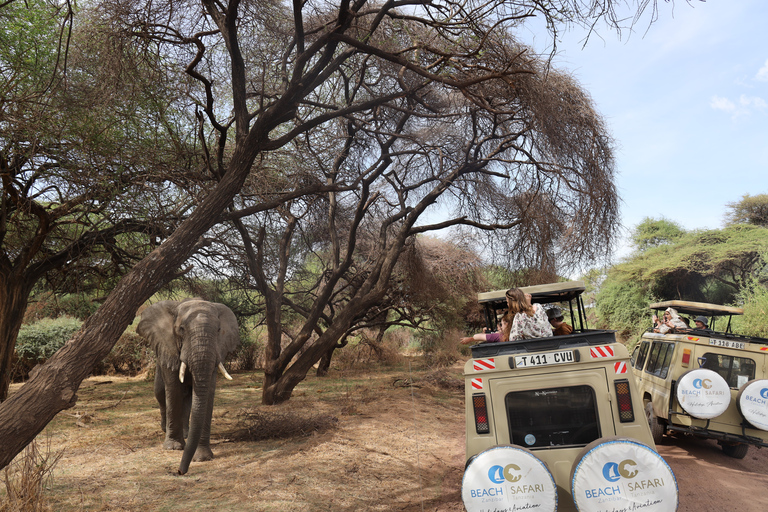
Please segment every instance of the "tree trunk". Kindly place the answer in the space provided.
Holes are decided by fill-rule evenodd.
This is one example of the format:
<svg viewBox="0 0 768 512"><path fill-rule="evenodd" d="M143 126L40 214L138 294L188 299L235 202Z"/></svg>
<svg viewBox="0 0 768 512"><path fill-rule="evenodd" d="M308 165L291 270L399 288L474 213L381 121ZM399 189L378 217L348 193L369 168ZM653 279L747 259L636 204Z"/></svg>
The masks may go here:
<svg viewBox="0 0 768 512"><path fill-rule="evenodd" d="M0 405L0 468L7 466L60 411L74 406L77 400L76 393L83 379L89 374L96 363L107 355L126 328L134 320L136 310L174 276L175 271L188 257L196 242L216 221L229 202L241 188L260 145L258 141L250 141L245 150L238 148L233 155L229 170L219 183L187 220L159 247L137 264L117 285L97 311L69 341L43 365L36 370L24 386Z"/></svg>
<svg viewBox="0 0 768 512"><path fill-rule="evenodd" d="M14 352L18 334L22 324L32 286L14 277L10 277L6 274L0 274L0 402L4 401L8 395L11 372L11 363Z"/></svg>
<svg viewBox="0 0 768 512"><path fill-rule="evenodd" d="M327 376L331 362L333 354L338 345L334 344L329 350L324 353L319 362L317 370L317 377L323 377Z"/></svg>

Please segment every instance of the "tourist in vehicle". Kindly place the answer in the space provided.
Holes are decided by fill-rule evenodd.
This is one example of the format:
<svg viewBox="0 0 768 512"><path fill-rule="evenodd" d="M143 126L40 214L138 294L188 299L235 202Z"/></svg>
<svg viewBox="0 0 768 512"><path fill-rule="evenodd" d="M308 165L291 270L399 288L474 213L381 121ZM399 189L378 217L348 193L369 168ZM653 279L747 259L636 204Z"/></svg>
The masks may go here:
<svg viewBox="0 0 768 512"><path fill-rule="evenodd" d="M524 293L520 288L512 288L505 293L509 310L508 314L514 314L509 337L510 341L514 340L525 339L540 337L548 337L552 336L552 328L543 307L539 304L531 304L531 295Z"/></svg>
<svg viewBox="0 0 768 512"><path fill-rule="evenodd" d="M460 343L465 345L472 344L476 342L483 342L488 343L508 341L512 322L512 316L508 311L502 318L500 322L500 328L496 332L482 333L478 333L471 337L465 337L461 338Z"/></svg>
<svg viewBox="0 0 768 512"><path fill-rule="evenodd" d="M701 315L699 316L698 316L694 319L695 329L699 330L710 331L711 331L708 326L708 321L707 317Z"/></svg>
<svg viewBox="0 0 768 512"><path fill-rule="evenodd" d="M674 308L668 307L663 314L663 319L659 319L656 315L653 315L654 326L653 331L664 334L676 329L682 330L687 329L687 325L681 320L677 312Z"/></svg>
<svg viewBox="0 0 768 512"><path fill-rule="evenodd" d="M564 317L562 311L559 307L555 306L546 311L548 319L553 329L554 336L571 334L573 332L573 328L569 324L564 322Z"/></svg>

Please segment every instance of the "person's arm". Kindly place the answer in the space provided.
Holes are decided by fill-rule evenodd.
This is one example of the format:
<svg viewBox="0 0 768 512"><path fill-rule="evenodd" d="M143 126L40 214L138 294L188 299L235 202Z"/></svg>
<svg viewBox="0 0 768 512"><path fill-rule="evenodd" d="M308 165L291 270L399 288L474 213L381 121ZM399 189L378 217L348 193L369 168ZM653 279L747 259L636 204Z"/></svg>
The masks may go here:
<svg viewBox="0 0 768 512"><path fill-rule="evenodd" d="M488 335L484 333L474 334L472 337L462 337L460 343L465 345L472 344L475 342L483 342L487 340ZM489 333L492 334L494 333Z"/></svg>

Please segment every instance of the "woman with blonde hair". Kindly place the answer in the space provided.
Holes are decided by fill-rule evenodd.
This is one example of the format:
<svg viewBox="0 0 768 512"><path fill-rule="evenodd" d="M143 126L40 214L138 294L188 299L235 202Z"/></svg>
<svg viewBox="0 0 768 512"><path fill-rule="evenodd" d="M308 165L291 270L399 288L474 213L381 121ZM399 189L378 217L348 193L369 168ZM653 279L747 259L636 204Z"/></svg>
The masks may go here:
<svg viewBox="0 0 768 512"><path fill-rule="evenodd" d="M494 342L501 342L508 341L512 322L512 316L508 311L502 318L500 322L500 330L496 332L475 334L473 337L463 337L460 341L461 344L471 344L476 341L489 343Z"/></svg>
<svg viewBox="0 0 768 512"><path fill-rule="evenodd" d="M539 305L531 303L531 295L524 293L520 288L512 288L505 293L509 310L509 313L514 315L509 336L510 341L514 340L525 339L540 337L550 337L553 335L551 326L544 308Z"/></svg>

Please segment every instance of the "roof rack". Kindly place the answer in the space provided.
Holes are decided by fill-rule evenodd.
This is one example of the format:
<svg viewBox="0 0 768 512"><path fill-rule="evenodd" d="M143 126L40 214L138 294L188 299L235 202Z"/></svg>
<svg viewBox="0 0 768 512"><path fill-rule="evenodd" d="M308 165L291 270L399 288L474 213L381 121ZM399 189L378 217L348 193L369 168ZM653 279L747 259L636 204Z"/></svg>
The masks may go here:
<svg viewBox="0 0 768 512"><path fill-rule="evenodd" d="M650 304L650 309L659 310L664 310L670 306L678 312L691 315L716 316L743 315L743 309L735 307L708 303L704 303L680 300L670 300L657 303Z"/></svg>

